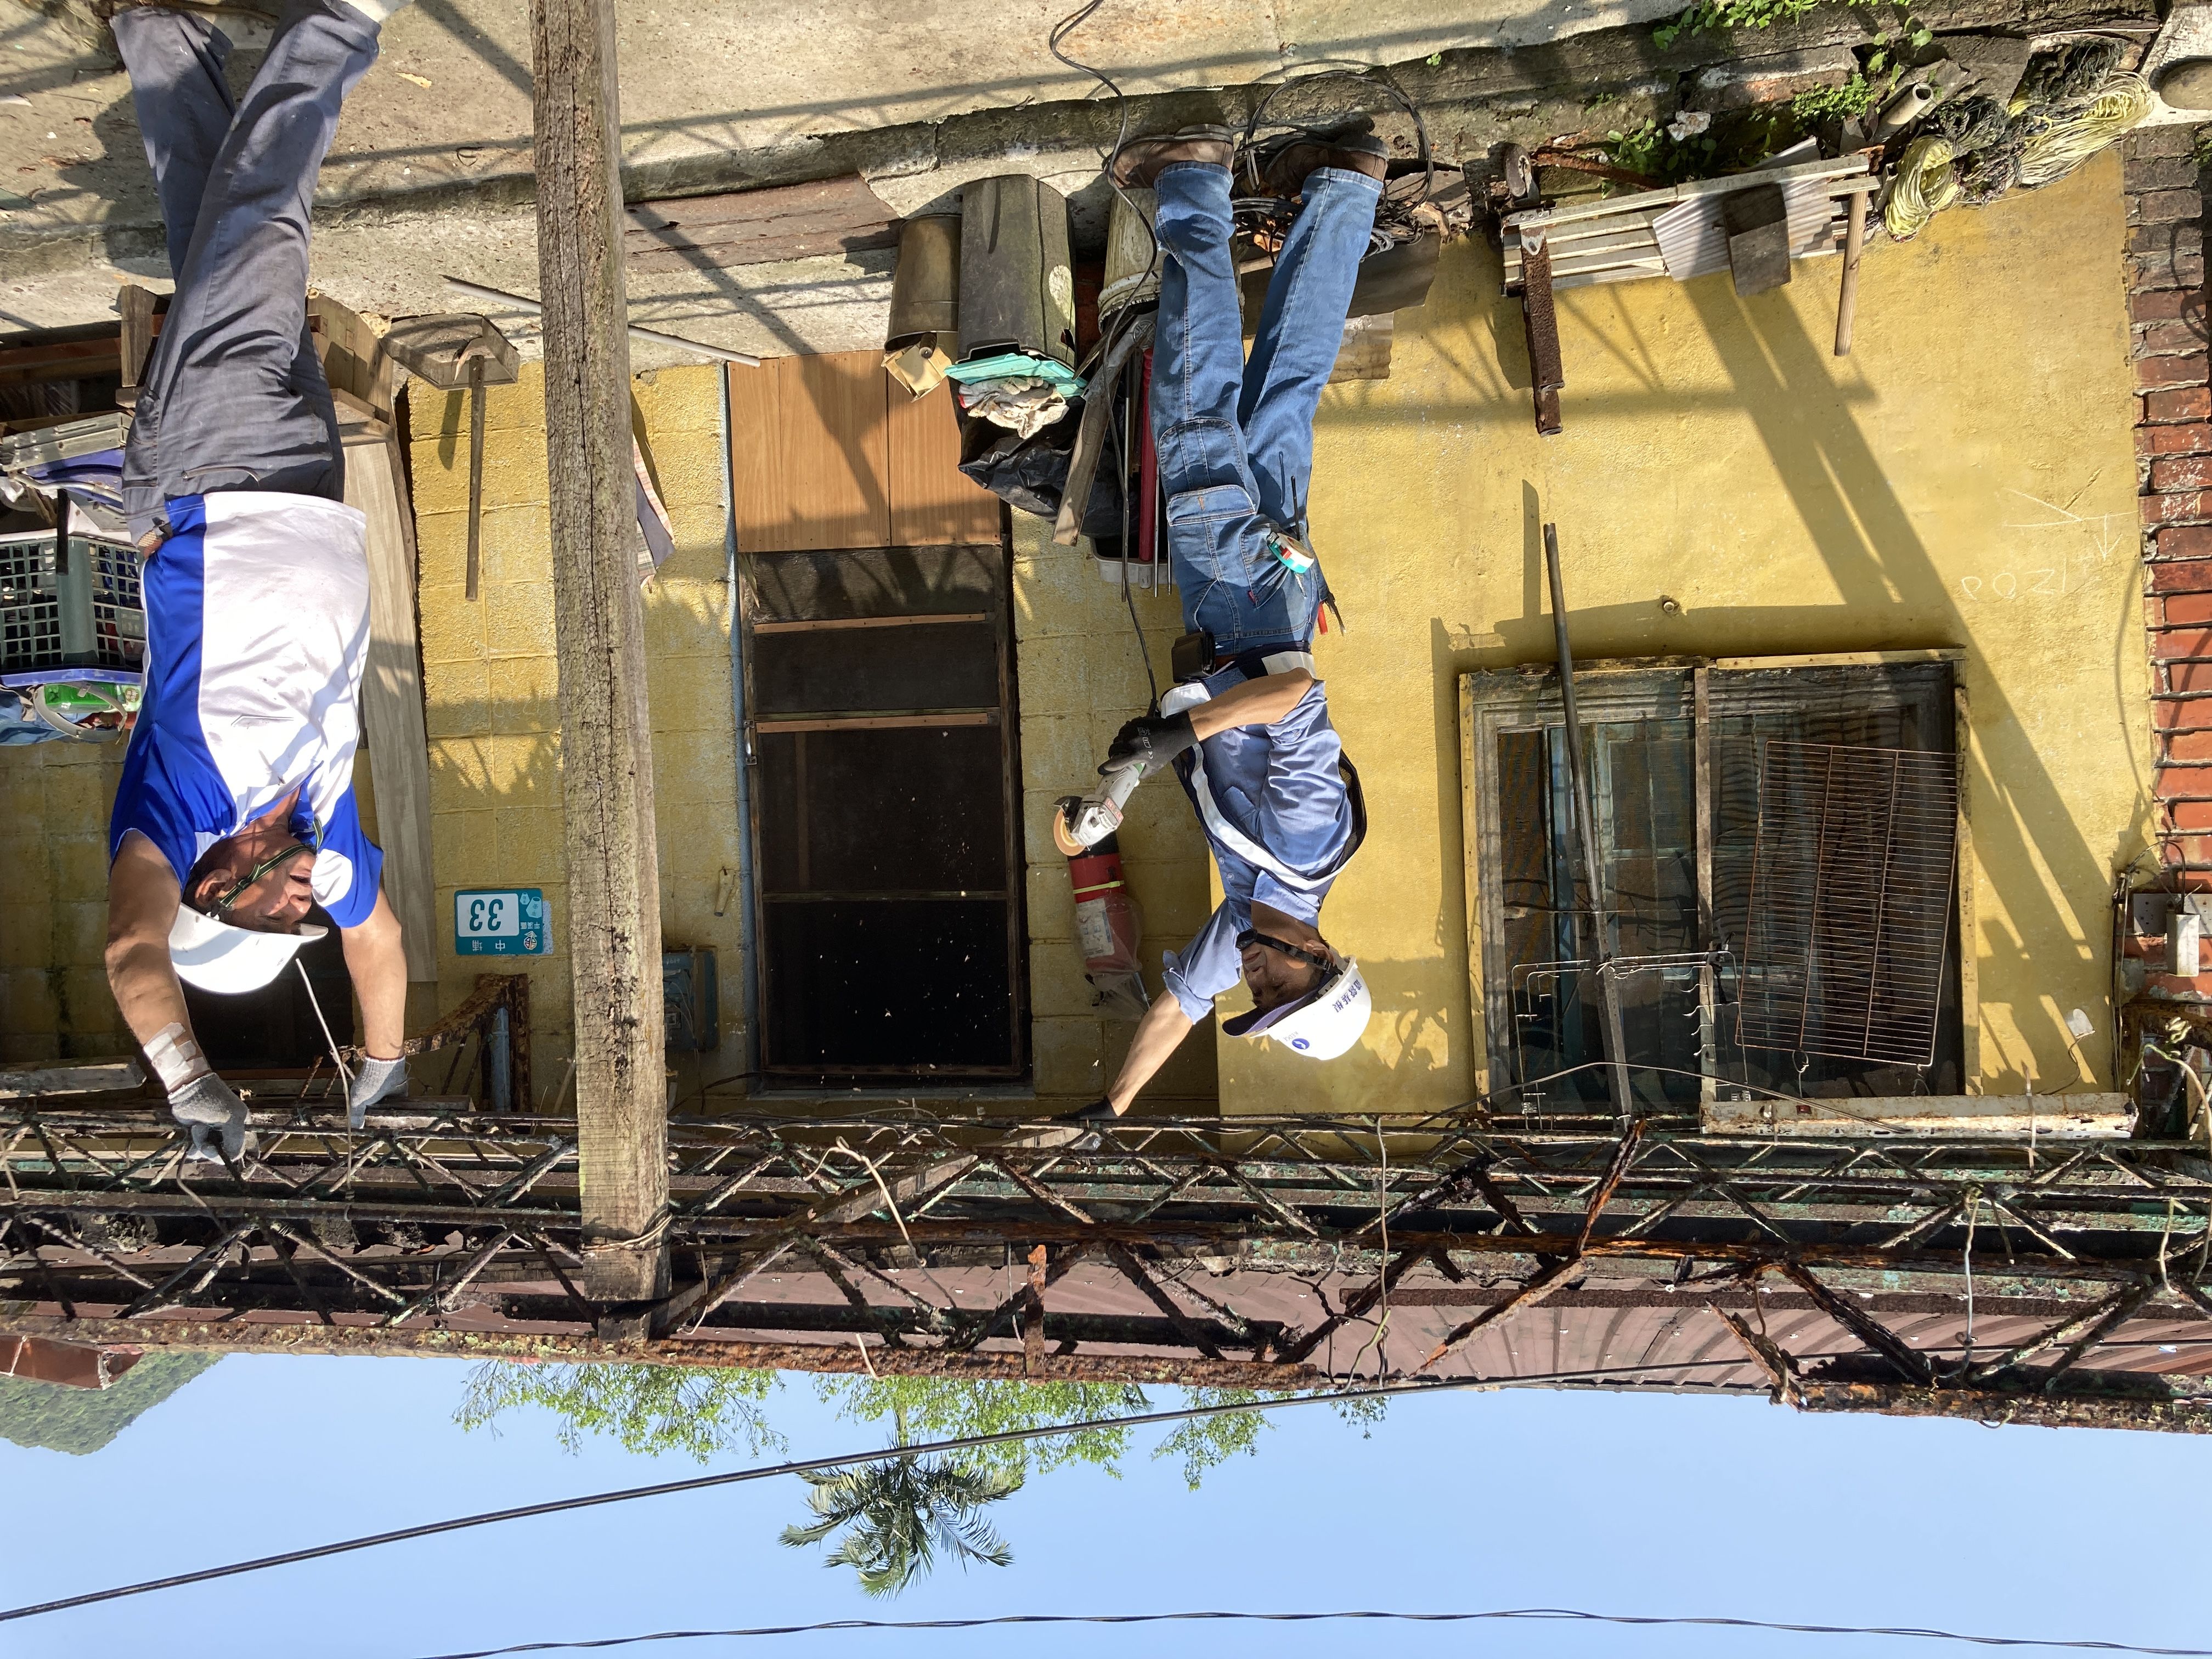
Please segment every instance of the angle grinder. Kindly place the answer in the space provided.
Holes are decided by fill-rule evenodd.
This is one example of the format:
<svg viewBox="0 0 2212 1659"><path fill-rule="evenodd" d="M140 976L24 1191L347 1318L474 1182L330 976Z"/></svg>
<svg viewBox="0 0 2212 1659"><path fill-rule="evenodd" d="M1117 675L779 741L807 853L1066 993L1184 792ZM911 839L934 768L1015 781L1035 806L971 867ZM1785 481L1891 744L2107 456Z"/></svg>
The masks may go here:
<svg viewBox="0 0 2212 1659"><path fill-rule="evenodd" d="M1064 856L1076 857L1115 832L1122 822L1125 804L1141 780L1144 769L1132 764L1104 775L1097 787L1087 795L1064 797L1058 802L1052 825L1054 845Z"/></svg>

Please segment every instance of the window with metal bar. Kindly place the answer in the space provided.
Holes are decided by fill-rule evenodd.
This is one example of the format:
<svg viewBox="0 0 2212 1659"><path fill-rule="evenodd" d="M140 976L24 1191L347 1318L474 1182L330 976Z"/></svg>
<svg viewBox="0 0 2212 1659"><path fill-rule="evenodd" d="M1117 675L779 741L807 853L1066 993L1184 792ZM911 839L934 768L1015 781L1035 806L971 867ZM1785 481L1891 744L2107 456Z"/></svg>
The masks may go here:
<svg viewBox="0 0 2212 1659"><path fill-rule="evenodd" d="M1635 1091L1646 1103L1690 1106L1732 1085L1823 1095L1950 1092L1959 1086L1961 1041L1954 866L1958 812L1950 665L1941 660L1758 666L1602 665L1577 676L1603 902L1595 901L1582 872L1555 675L1533 668L1463 677L1469 870L1492 1086L1517 1089L1530 1105L1566 1109L1607 1101L1599 964L1609 962ZM1816 802L1806 769L1817 763L1838 787Z"/></svg>

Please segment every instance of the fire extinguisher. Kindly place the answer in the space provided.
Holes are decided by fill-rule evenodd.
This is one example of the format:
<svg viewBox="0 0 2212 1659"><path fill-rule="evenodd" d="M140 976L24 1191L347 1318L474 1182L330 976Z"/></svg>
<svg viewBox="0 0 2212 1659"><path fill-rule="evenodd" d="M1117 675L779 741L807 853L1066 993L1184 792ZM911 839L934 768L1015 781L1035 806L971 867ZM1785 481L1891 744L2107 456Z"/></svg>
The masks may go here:
<svg viewBox="0 0 2212 1659"><path fill-rule="evenodd" d="M1138 953L1142 936L1141 912L1126 884L1115 838L1110 837L1067 860L1076 908L1077 938L1085 962L1085 975L1097 994L1093 1005L1121 1018L1140 1019L1149 1006Z"/></svg>

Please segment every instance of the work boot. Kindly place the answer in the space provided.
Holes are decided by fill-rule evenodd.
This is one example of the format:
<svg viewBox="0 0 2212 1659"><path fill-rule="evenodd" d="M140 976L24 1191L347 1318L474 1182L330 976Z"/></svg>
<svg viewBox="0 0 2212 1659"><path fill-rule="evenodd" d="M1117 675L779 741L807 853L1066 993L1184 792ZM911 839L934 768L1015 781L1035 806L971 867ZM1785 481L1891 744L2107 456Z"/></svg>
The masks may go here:
<svg viewBox="0 0 2212 1659"><path fill-rule="evenodd" d="M1175 163L1193 162L1227 168L1231 165L1234 146L1231 129L1218 125L1194 125L1169 135L1133 138L1120 147L1109 164L1112 181L1122 189L1152 187L1163 169Z"/></svg>
<svg viewBox="0 0 2212 1659"><path fill-rule="evenodd" d="M1306 178L1315 170L1330 168L1358 173L1381 181L1386 175L1389 151L1382 141L1373 134L1371 118L1362 116L1332 127L1291 132L1255 145L1246 155L1243 167L1255 192L1289 200L1302 196Z"/></svg>

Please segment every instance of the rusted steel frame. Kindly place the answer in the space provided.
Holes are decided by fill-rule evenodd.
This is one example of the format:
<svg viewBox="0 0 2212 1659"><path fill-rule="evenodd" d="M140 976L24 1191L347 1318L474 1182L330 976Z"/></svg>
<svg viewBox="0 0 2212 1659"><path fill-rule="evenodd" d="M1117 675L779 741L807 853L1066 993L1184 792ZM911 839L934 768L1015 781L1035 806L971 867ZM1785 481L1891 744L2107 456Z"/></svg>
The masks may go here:
<svg viewBox="0 0 2212 1659"><path fill-rule="evenodd" d="M476 1251L464 1265L459 1276L449 1284L438 1285L391 1316L387 1322L397 1323L426 1310L440 1315L450 1311L454 1301L509 1241L519 1236L519 1230L510 1225L499 1227L489 1242Z"/></svg>
<svg viewBox="0 0 2212 1659"><path fill-rule="evenodd" d="M542 1234L533 1231L523 1234L552 1273L569 1302L579 1312L582 1322L588 1326L596 1323L598 1310L584 1296L556 1260L552 1242Z"/></svg>
<svg viewBox="0 0 2212 1659"><path fill-rule="evenodd" d="M485 1203L489 1208L504 1208L527 1194L548 1174L576 1152L574 1144L556 1140L553 1146L516 1173L510 1180L486 1195Z"/></svg>
<svg viewBox="0 0 2212 1659"><path fill-rule="evenodd" d="M1209 1360L1219 1361L1223 1357L1216 1345L1147 1272L1127 1245L1115 1241L1106 1245L1106 1253L1121 1274L1133 1283L1188 1341Z"/></svg>
<svg viewBox="0 0 2212 1659"><path fill-rule="evenodd" d="M35 1215L25 1214L17 1218L45 1233L66 1248L91 1255L118 1274L143 1290L153 1290L155 1286L151 1281L137 1274L111 1254L81 1238L71 1237ZM38 1247L33 1244L30 1254L35 1258Z"/></svg>
<svg viewBox="0 0 2212 1659"><path fill-rule="evenodd" d="M1778 1402L1798 1404L1799 1380L1795 1360L1784 1350L1733 1311L1709 1305L1710 1310L1730 1329L1756 1365L1767 1376Z"/></svg>
<svg viewBox="0 0 2212 1659"><path fill-rule="evenodd" d="M1309 1237L1320 1237L1320 1231L1304 1217L1256 1185L1232 1164L1224 1166L1233 1182L1277 1218Z"/></svg>
<svg viewBox="0 0 2212 1659"><path fill-rule="evenodd" d="M315 1197L316 1189L326 1183L332 1189L341 1188L356 1175L379 1161L378 1151L384 1136L373 1134L367 1141L294 1188L294 1195L303 1200Z"/></svg>
<svg viewBox="0 0 2212 1659"><path fill-rule="evenodd" d="M720 1338L600 1339L591 1334L480 1332L439 1326L342 1325L333 1328L216 1322L72 1320L42 1315L0 1314L0 1333L38 1335L62 1340L205 1351L518 1358L555 1361L777 1370L837 1375L876 1373L1019 1380L1024 1376L1022 1354L1001 1352L953 1352L941 1347L871 1350L865 1363L850 1341L772 1343ZM1334 1380L1312 1367L1238 1360L1208 1361L1187 1356L1044 1356L1037 1359L1031 1379L1296 1390L1328 1387Z"/></svg>
<svg viewBox="0 0 2212 1659"><path fill-rule="evenodd" d="M778 1261L800 1243L802 1235L795 1228L715 1279L676 1291L656 1310L651 1326L657 1337L680 1321L688 1320L695 1332L720 1305L756 1274Z"/></svg>
<svg viewBox="0 0 2212 1659"><path fill-rule="evenodd" d="M829 1247L809 1237L801 1247L849 1304L874 1320L878 1310L844 1273L845 1260ZM885 1329L885 1340L896 1343L902 1340L895 1330Z"/></svg>
<svg viewBox="0 0 2212 1659"><path fill-rule="evenodd" d="M1089 1254L1087 1245L1077 1243L1040 1267L1035 1259L1037 1252L1046 1249L1042 1244L1032 1250L1025 1284L994 1310L983 1322L972 1332L946 1344L944 1352L969 1352L991 1338L1002 1320L1027 1308L1037 1316L1036 1328L1042 1335L1042 1294Z"/></svg>
<svg viewBox="0 0 2212 1659"><path fill-rule="evenodd" d="M1818 1308L1893 1365L1909 1382L1925 1386L1935 1382L1934 1370L1929 1358L1872 1317L1849 1298L1840 1296L1820 1281L1803 1264L1793 1261L1780 1264L1778 1270L1813 1299Z"/></svg>
<svg viewBox="0 0 2212 1659"><path fill-rule="evenodd" d="M677 1206L678 1216L698 1216L710 1213L728 1198L742 1190L785 1154L778 1151L762 1156L739 1174L726 1179L703 1196Z"/></svg>
<svg viewBox="0 0 2212 1659"><path fill-rule="evenodd" d="M2130 1316L2137 1306L2151 1294L2152 1287L2147 1283L2140 1286L2140 1294L2133 1297L2129 1304L2120 1306L2105 1321L2078 1335L2060 1352L2051 1365L2040 1373L2042 1391L2047 1393L2055 1389L2064 1374L2075 1368L2091 1348L2100 1345L2105 1335Z"/></svg>
<svg viewBox="0 0 2212 1659"><path fill-rule="evenodd" d="M2025 1231L2054 1253L2067 1260L2078 1259L2074 1252L2067 1249L2034 1220L2016 1206L1985 1191L1982 1199L2002 1216L2008 1216Z"/></svg>
<svg viewBox="0 0 2212 1659"><path fill-rule="evenodd" d="M410 1164L421 1164L442 1176L469 1198L473 1206L482 1207L487 1196L486 1189L458 1176L434 1156L421 1146L410 1146L395 1138L391 1143Z"/></svg>
<svg viewBox="0 0 2212 1659"><path fill-rule="evenodd" d="M1644 1127L1640 1121L1630 1122L1606 1171L1589 1198L1574 1252L1578 1255L1588 1247L1603 1212L1618 1190L1636 1157Z"/></svg>
<svg viewBox="0 0 2212 1659"><path fill-rule="evenodd" d="M2059 1344L2075 1344L2071 1358L2063 1359L2047 1375L2052 1379L2068 1369L2094 1342L2141 1306L2156 1287L2151 1281L2122 1285L2112 1295L2081 1313L2064 1319L1987 1360L1953 1367L1947 1381L1970 1387L1979 1386L2033 1356Z"/></svg>
<svg viewBox="0 0 2212 1659"><path fill-rule="evenodd" d="M220 1266L221 1258L240 1237L252 1231L255 1224L250 1221L234 1224L221 1233L217 1238L175 1270L170 1276L125 1306L118 1316L125 1320L137 1317L149 1308L166 1304L174 1287L195 1273L205 1262L212 1264L207 1277L212 1278L213 1271ZM185 1293L187 1297L197 1293L207 1280L204 1277L199 1286Z"/></svg>
<svg viewBox="0 0 2212 1659"><path fill-rule="evenodd" d="M404 1045L404 1053L409 1057L429 1053L481 1035L480 1027L501 1005L510 1006L510 1027L512 1030L514 988L519 981L526 989L526 976L484 975L479 976L476 990L425 1032Z"/></svg>
<svg viewBox="0 0 2212 1659"><path fill-rule="evenodd" d="M2212 1399L2132 1397L2084 1391L2056 1395L1865 1383L1825 1382L1808 1379L1802 1383L1798 1405L1806 1411L1875 1413L1885 1415L1953 1418L1996 1425L2008 1424L2055 1427L2122 1428L2196 1433L2212 1433Z"/></svg>
<svg viewBox="0 0 2212 1659"><path fill-rule="evenodd" d="M1877 1247L1885 1249L1899 1249L1938 1231L1958 1217L1966 1206L1966 1198L1961 1197L1948 1205L1939 1204L1919 1220L1911 1223L1886 1239L1880 1241Z"/></svg>
<svg viewBox="0 0 2212 1659"><path fill-rule="evenodd" d="M1278 1356L1283 1363L1296 1364L1304 1360L1344 1325L1364 1316L1382 1300L1386 1292L1394 1290L1407 1271L1429 1257L1429 1250L1401 1251L1376 1279L1347 1297L1340 1310L1284 1347Z"/></svg>
<svg viewBox="0 0 2212 1659"><path fill-rule="evenodd" d="M343 1274L395 1306L404 1305L407 1298L360 1271L356 1267L311 1238L294 1231L277 1222L264 1219L261 1224L264 1231L271 1231L283 1237L297 1247L327 1262Z"/></svg>
<svg viewBox="0 0 2212 1659"><path fill-rule="evenodd" d="M310 1285L306 1279L299 1271L295 1260L295 1251L272 1229L264 1224L260 1231L269 1242L272 1252L281 1263L304 1301L307 1302L321 1324L334 1326L337 1322L325 1298Z"/></svg>
<svg viewBox="0 0 2212 1659"><path fill-rule="evenodd" d="M2107 1159L2097 1157L2093 1148L2077 1147L2070 1155L2056 1158L2048 1170L2032 1173L2023 1185L2029 1189L2040 1189L2057 1185L2071 1172L2083 1164L2094 1158L2118 1173L2130 1176L2142 1184L2141 1177Z"/></svg>
<svg viewBox="0 0 2212 1659"><path fill-rule="evenodd" d="M1196 1187L1204 1184L1212 1172L1201 1165L1190 1170L1127 1218L1131 1223L1140 1223Z"/></svg>
<svg viewBox="0 0 2212 1659"><path fill-rule="evenodd" d="M1078 1222L1086 1225L1095 1224L1096 1218L1070 1200L1044 1187L1006 1158L995 1156L985 1161L1001 1171L1016 1185L1035 1200L1060 1212Z"/></svg>
<svg viewBox="0 0 2212 1659"><path fill-rule="evenodd" d="M311 1200L269 1196L254 1193L216 1194L204 1197L194 1192L76 1193L41 1191L24 1194L17 1200L0 1200L0 1212L33 1210L55 1213L147 1216L174 1218L246 1218L271 1215L311 1219L336 1212L353 1219L385 1224L466 1226L482 1225L489 1213L481 1209L459 1205L382 1203L373 1199ZM510 1208L499 1213L550 1226L574 1227L577 1218L574 1209L517 1211Z"/></svg>
<svg viewBox="0 0 2212 1659"><path fill-rule="evenodd" d="M1489 1327L1496 1324L1519 1309L1539 1304L1583 1265L1580 1261L1569 1258L1559 1260L1544 1267L1505 1299L1458 1324L1414 1370L1416 1373L1429 1370Z"/></svg>

